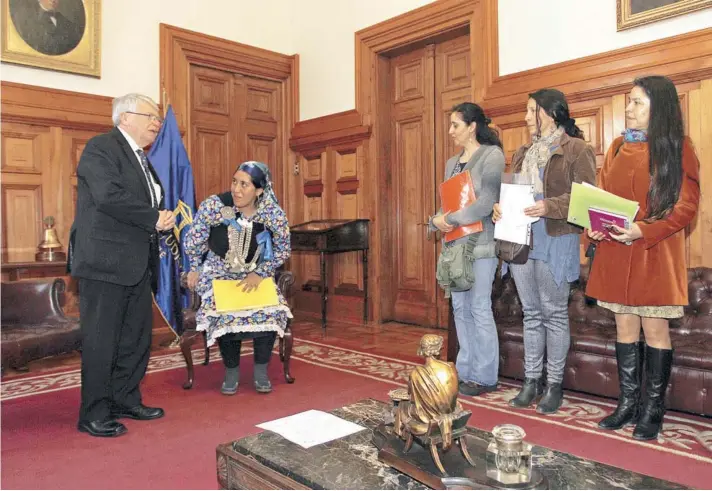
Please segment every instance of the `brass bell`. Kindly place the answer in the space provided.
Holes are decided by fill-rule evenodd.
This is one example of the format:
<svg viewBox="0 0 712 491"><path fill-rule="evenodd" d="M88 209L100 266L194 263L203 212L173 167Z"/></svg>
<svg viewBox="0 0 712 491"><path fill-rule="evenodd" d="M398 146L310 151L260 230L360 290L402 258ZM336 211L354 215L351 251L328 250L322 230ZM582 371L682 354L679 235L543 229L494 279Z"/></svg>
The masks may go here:
<svg viewBox="0 0 712 491"><path fill-rule="evenodd" d="M54 226L55 221L53 216L48 216L43 221L45 227L43 241L39 244L38 251L35 255L35 260L43 262L58 262L66 260L66 255L62 250L62 246L58 239L56 230Z"/></svg>

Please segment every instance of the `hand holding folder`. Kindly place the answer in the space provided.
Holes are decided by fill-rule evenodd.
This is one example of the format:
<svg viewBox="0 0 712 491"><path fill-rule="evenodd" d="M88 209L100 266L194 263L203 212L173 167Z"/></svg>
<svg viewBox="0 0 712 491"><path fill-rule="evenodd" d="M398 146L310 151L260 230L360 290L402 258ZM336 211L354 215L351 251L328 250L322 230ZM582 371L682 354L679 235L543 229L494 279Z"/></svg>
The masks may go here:
<svg viewBox="0 0 712 491"><path fill-rule="evenodd" d="M473 204L476 200L473 182L469 170L458 174L447 180L440 185L440 193L443 213L455 212L463 209ZM455 228L450 232L444 233L444 241L449 242L474 233L483 231L483 223L479 221L472 224L464 225Z"/></svg>
<svg viewBox="0 0 712 491"><path fill-rule="evenodd" d="M255 309L279 305L279 299L274 279L270 277L262 280L256 290L247 293L243 291L243 285L241 280L213 280L213 289L216 307L216 311L220 313Z"/></svg>
<svg viewBox="0 0 712 491"><path fill-rule="evenodd" d="M599 188L593 186L589 184L573 183L568 213L567 221L576 225L589 229L591 229L591 223L589 213L589 209L594 209L608 212L625 217L632 224L639 209L639 203L623 198Z"/></svg>

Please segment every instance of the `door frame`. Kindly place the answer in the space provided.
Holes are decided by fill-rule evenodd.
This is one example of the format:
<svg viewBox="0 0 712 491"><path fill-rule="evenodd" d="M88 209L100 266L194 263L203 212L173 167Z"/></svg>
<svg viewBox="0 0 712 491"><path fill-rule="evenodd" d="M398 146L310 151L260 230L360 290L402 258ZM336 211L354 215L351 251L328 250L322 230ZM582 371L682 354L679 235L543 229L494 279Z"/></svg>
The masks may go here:
<svg viewBox="0 0 712 491"><path fill-rule="evenodd" d="M357 32L356 37L356 109L362 117L363 125L371 125L371 137L365 144L366 161L372 164L365 167L365 181L369 190L365 198L365 207L372 224L370 232L370 256L375 259L369 262L369 277L373 280L370 319L380 322L393 316L392 303L385 296L392 292L394 275L391 248L393 233L388 216L393 216L392 201L387 191L390 180L390 172L387 164L391 161L390 109L389 52L398 51L418 46L428 40L448 32L469 26L472 79L472 101L483 100L485 90L498 72L497 59L497 0L445 0L436 2Z"/></svg>
<svg viewBox="0 0 712 491"><path fill-rule="evenodd" d="M217 69L249 76L280 81L283 85L282 98L282 107L286 118L280 123L283 137L280 152L282 168L275 168L277 163L268 163L272 169L275 187L283 192L281 198L286 210L298 199L291 176L291 163L295 161L295 156L289 145L291 134L299 114L299 110L298 55L287 55L160 23L160 90L162 107L172 104L189 158L192 157L191 124L190 118L192 99L190 79L190 66L195 65Z"/></svg>

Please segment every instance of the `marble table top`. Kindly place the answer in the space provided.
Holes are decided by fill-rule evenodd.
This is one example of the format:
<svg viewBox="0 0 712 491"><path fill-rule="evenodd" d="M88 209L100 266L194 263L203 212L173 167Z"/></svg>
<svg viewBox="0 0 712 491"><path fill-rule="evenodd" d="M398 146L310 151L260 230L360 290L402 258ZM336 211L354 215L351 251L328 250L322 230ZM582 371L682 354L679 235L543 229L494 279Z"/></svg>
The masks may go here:
<svg viewBox="0 0 712 491"><path fill-rule="evenodd" d="M363 426L368 429L349 436L307 449L295 444L272 432L267 431L232 442L233 449L237 452L254 458L262 464L312 489L430 489L421 483L379 461L378 452L371 440L373 430L390 414L390 404L371 399L366 399L330 412L335 415ZM687 489L680 485L538 446L533 446L533 463L548 479L549 489ZM471 436L485 447L491 439L491 432L468 427Z"/></svg>

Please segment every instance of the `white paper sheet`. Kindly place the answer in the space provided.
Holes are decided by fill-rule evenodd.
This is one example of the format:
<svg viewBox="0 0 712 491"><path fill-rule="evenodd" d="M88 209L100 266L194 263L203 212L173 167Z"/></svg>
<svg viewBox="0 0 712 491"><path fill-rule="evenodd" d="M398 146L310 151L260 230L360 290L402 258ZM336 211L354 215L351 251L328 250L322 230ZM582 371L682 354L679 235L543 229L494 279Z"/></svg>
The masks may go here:
<svg viewBox="0 0 712 491"><path fill-rule="evenodd" d="M366 428L328 413L316 410L309 410L304 412L257 425L257 427L277 433L286 439L303 447L308 448L356 433Z"/></svg>
<svg viewBox="0 0 712 491"><path fill-rule="evenodd" d="M520 244L528 244L528 225L540 219L537 217L529 217L524 214L524 209L535 204L532 186L528 185L501 183L500 202L502 217L495 225L494 238Z"/></svg>

